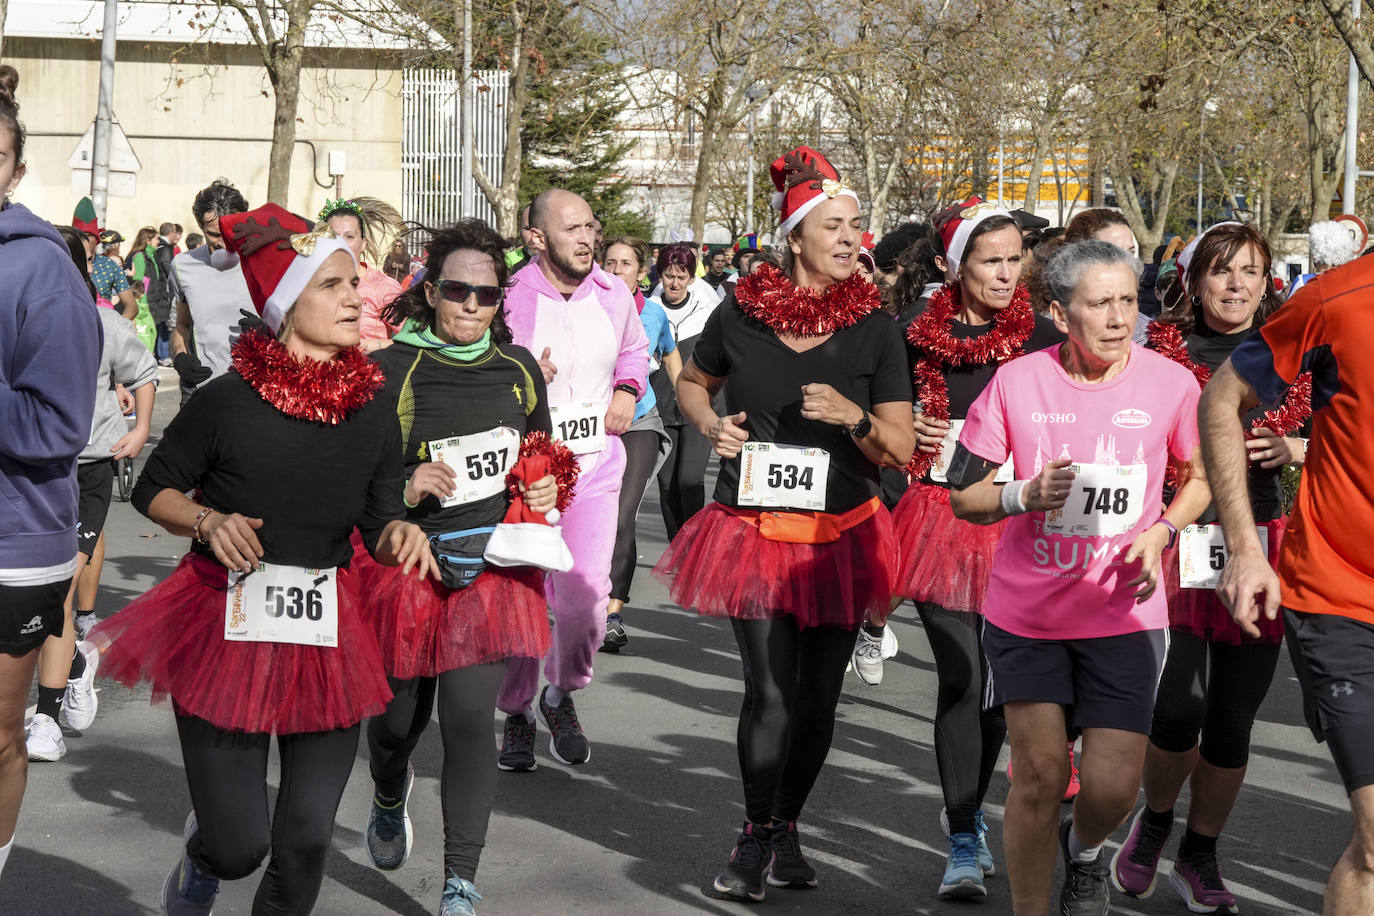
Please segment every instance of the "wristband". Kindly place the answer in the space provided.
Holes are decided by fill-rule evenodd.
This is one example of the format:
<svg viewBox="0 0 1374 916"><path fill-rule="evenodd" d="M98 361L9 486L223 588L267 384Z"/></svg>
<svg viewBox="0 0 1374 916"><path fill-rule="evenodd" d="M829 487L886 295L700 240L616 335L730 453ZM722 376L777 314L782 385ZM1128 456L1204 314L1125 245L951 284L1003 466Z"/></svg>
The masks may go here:
<svg viewBox="0 0 1374 916"><path fill-rule="evenodd" d="M193 532L193 539L197 542L203 545L208 545L208 540L202 537L200 530L200 524L214 511L207 507L202 509L193 522L192 528Z"/></svg>
<svg viewBox="0 0 1374 916"><path fill-rule="evenodd" d="M1003 486L1000 495L1000 505L1007 516L1023 514L1029 511L1023 500L1023 490L1029 481L1025 480L1013 480Z"/></svg>
<svg viewBox="0 0 1374 916"><path fill-rule="evenodd" d="M639 397L639 390L635 385L628 383L620 383L615 385L613 390L617 392L624 392L629 394L637 400Z"/></svg>
<svg viewBox="0 0 1374 916"><path fill-rule="evenodd" d="M1166 518L1162 517L1154 523L1163 525L1169 530L1169 538L1165 549L1174 548L1178 535L1178 528Z"/></svg>
<svg viewBox="0 0 1374 916"><path fill-rule="evenodd" d="M402 497L403 505L407 508L412 509L418 507L419 503L410 503L406 498L405 491L411 480L407 480L403 486Z"/></svg>

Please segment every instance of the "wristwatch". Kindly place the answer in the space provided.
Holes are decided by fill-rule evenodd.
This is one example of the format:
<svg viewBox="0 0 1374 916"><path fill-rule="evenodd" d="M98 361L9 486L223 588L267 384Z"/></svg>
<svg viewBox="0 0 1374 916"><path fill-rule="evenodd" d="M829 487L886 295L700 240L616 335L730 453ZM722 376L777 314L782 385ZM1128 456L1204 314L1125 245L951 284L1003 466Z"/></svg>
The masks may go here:
<svg viewBox="0 0 1374 916"><path fill-rule="evenodd" d="M851 428L847 430L851 437L858 439L863 439L871 432L872 426L871 419L867 411L864 411L861 420Z"/></svg>

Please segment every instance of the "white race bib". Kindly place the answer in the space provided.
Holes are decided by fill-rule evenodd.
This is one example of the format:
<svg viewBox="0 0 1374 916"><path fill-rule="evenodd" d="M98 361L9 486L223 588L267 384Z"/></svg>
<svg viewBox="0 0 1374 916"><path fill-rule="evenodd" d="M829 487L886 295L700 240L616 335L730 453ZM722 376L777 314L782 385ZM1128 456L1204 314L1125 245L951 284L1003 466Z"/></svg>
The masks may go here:
<svg viewBox="0 0 1374 916"><path fill-rule="evenodd" d="M574 404L550 407L553 434L554 438L562 440L577 456L601 452L605 448L606 436L604 428L604 417L607 409L605 405L590 401Z"/></svg>
<svg viewBox="0 0 1374 916"><path fill-rule="evenodd" d="M1180 588L1215 589L1219 584L1221 573L1229 558L1222 527L1218 524L1186 526L1179 534L1178 555L1180 579ZM1268 529L1257 525L1257 531L1262 549L1267 557L1269 548Z"/></svg>
<svg viewBox="0 0 1374 916"><path fill-rule="evenodd" d="M506 472L518 461L521 441L519 432L510 427L499 427L488 431L429 442L429 456L432 461L444 463L456 473L455 492L440 502L444 508L476 502L501 493L505 490Z"/></svg>
<svg viewBox="0 0 1374 916"><path fill-rule="evenodd" d="M814 511L825 511L830 454L824 449L782 445L762 442L746 442L741 448L738 500L740 506L802 509Z"/></svg>
<svg viewBox="0 0 1374 916"><path fill-rule="evenodd" d="M246 577L229 570L229 575L239 581L227 591L224 639L232 641L273 642L329 647L337 646L338 614L337 569L303 569L260 562L257 570Z"/></svg>
<svg viewBox="0 0 1374 916"><path fill-rule="evenodd" d="M951 419L949 429L944 438L936 461L928 472L932 482L947 483L947 475L949 466L955 451L960 433L966 421L962 419ZM1008 483L1014 478L1014 463L1011 458L999 468L994 480L998 483Z"/></svg>
<svg viewBox="0 0 1374 916"><path fill-rule="evenodd" d="M1070 468L1076 475L1065 507L1045 513L1044 530L1049 533L1070 536L1093 537L1114 537L1127 533L1135 527L1143 514L1148 476L1147 466L1143 464L1125 466L1101 464L1071 464Z"/></svg>

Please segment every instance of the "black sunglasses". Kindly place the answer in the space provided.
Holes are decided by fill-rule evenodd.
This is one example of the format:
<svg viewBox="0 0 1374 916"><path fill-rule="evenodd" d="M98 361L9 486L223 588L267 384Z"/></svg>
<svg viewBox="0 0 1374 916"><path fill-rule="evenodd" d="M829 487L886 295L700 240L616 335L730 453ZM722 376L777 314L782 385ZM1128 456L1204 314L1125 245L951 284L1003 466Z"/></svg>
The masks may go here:
<svg viewBox="0 0 1374 916"><path fill-rule="evenodd" d="M458 303L466 302L469 296L475 294L479 305L483 307L494 307L500 305L504 297L505 287L499 286L470 284L462 281L441 279L434 284L441 297L451 302Z"/></svg>

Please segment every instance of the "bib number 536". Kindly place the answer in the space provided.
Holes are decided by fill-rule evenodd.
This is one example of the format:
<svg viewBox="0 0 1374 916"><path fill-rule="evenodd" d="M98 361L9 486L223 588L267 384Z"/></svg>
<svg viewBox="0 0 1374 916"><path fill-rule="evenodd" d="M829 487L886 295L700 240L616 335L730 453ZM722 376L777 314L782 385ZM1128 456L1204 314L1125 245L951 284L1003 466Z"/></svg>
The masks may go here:
<svg viewBox="0 0 1374 916"><path fill-rule="evenodd" d="M324 610L324 599L321 592L314 588L304 589L294 586L287 587L270 585L265 587L265 614L271 618L280 618L284 616L290 619L297 620L303 617L311 621L322 621Z"/></svg>

